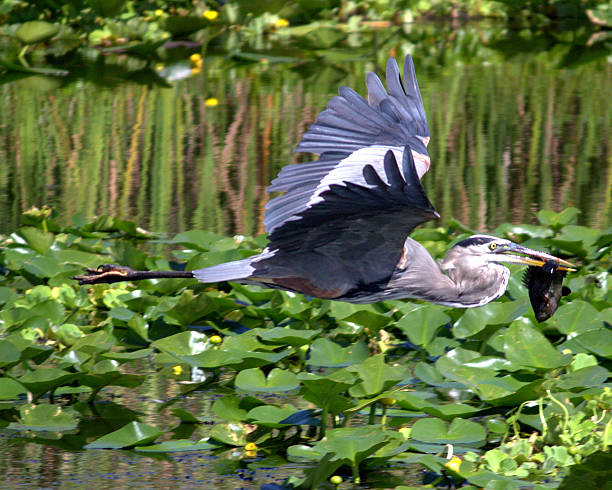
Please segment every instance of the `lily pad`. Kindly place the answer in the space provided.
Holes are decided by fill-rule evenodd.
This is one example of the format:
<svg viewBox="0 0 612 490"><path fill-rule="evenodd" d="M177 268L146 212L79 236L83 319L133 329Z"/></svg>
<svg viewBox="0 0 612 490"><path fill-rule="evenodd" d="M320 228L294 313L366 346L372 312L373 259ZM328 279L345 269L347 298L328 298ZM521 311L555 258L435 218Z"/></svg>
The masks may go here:
<svg viewBox="0 0 612 490"><path fill-rule="evenodd" d="M486 431L483 426L473 421L457 418L452 421L449 427L442 419L431 418L417 420L411 430L410 438L427 443L473 445L478 446L483 445L486 441Z"/></svg>
<svg viewBox="0 0 612 490"><path fill-rule="evenodd" d="M159 437L163 432L152 426L137 422L132 422L116 431L112 432L84 446L84 449L117 449L149 444Z"/></svg>
<svg viewBox="0 0 612 490"><path fill-rule="evenodd" d="M557 368L570 362L571 358L564 359L560 352L553 347L543 334L530 325L525 323L514 322L509 328L505 337L505 354L510 361L519 365L532 367L540 369L550 369Z"/></svg>
<svg viewBox="0 0 612 490"><path fill-rule="evenodd" d="M365 397L374 396L388 389L407 377L407 373L406 369L400 366L391 366L385 363L384 354L379 354L347 368L348 371L356 373L362 381L350 387L349 392L352 396L360 398Z"/></svg>
<svg viewBox="0 0 612 490"><path fill-rule="evenodd" d="M199 451L215 449L220 446L208 442L208 438L206 438L196 442L189 440L181 439L166 441L157 444L146 446L139 446L133 449L137 452L144 453L156 453L179 452Z"/></svg>
<svg viewBox="0 0 612 490"><path fill-rule="evenodd" d="M27 393L27 389L23 385L12 379L3 377L4 378L0 378L0 401L9 400L14 400Z"/></svg>
<svg viewBox="0 0 612 490"><path fill-rule="evenodd" d="M19 422L9 424L8 428L15 430L46 431L60 432L73 430L77 427L78 421L75 416L62 410L59 406L48 404L34 405L30 404L21 407Z"/></svg>
<svg viewBox="0 0 612 490"><path fill-rule="evenodd" d="M334 454L332 460L341 460L353 465L357 465L366 458L385 446L389 441L384 433L377 427L369 426L361 427L332 429L327 432L327 440L319 441L313 448L322 455L330 453Z"/></svg>
<svg viewBox="0 0 612 490"><path fill-rule="evenodd" d="M273 428L287 427L290 424L280 423L297 412L296 408L290 405L284 405L281 407L273 405L261 405L250 410L247 415L247 420L258 425Z"/></svg>
<svg viewBox="0 0 612 490"><path fill-rule="evenodd" d="M244 424L240 423L231 423L227 424L218 424L214 426L210 433L211 438L225 444L232 446L244 446L247 442L246 438L248 434L247 430Z"/></svg>
<svg viewBox="0 0 612 490"><path fill-rule="evenodd" d="M309 355L309 364L322 367L343 367L358 363L369 357L369 351L366 344L360 341L346 347L343 347L325 338L319 338L312 343Z"/></svg>
<svg viewBox="0 0 612 490"><path fill-rule="evenodd" d="M267 378L261 369L257 368L253 368L240 371L236 377L235 382L236 387L245 391L268 393L280 393L294 390L299 387L299 382L295 374L289 371L285 371L275 367L269 374Z"/></svg>
<svg viewBox="0 0 612 490"><path fill-rule="evenodd" d="M53 37L59 32L59 25L49 23L44 21L29 21L24 23L16 30L15 34L21 42L28 44L32 44L44 41Z"/></svg>

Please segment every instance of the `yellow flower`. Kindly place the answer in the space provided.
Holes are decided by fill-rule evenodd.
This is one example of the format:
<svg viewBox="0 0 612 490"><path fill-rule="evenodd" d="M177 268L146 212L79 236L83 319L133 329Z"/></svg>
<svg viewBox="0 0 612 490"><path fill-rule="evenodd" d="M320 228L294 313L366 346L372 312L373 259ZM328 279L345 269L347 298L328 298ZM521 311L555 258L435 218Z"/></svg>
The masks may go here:
<svg viewBox="0 0 612 490"><path fill-rule="evenodd" d="M216 98L209 98L205 101L205 105L211 107L217 106L219 103L218 99ZM216 342L212 340L216 337L221 338L218 336L214 336L212 337L211 338L211 342L214 343L219 343L221 342Z"/></svg>
<svg viewBox="0 0 612 490"><path fill-rule="evenodd" d="M246 457L253 458L257 456L257 452L255 451L245 451L244 453Z"/></svg>
<svg viewBox="0 0 612 490"><path fill-rule="evenodd" d="M247 443L244 448L245 448L246 451L257 451L258 448L256 444L251 442L252 443Z"/></svg>
<svg viewBox="0 0 612 490"><path fill-rule="evenodd" d="M410 436L411 430L412 429L407 427L403 427L398 430L398 432L402 435L404 439L408 439Z"/></svg>
<svg viewBox="0 0 612 490"><path fill-rule="evenodd" d="M275 21L274 26L277 28L281 28L288 27L290 23L289 22L288 20L283 18L279 18L279 19Z"/></svg>
<svg viewBox="0 0 612 490"><path fill-rule="evenodd" d="M200 54L198 53L193 53L189 58L192 63L196 63L196 64L201 61L202 61L202 58Z"/></svg>
<svg viewBox="0 0 612 490"><path fill-rule="evenodd" d="M160 9L156 9L154 12L155 16L159 17L163 15L164 13L164 11Z"/></svg>
<svg viewBox="0 0 612 490"><path fill-rule="evenodd" d="M191 68L191 71L192 75L196 75L200 73L201 69L201 67L199 66L195 66Z"/></svg>
<svg viewBox="0 0 612 490"><path fill-rule="evenodd" d="M218 16L219 14L217 11L213 10L207 10L203 12L203 16L208 20L211 21L215 20Z"/></svg>
<svg viewBox="0 0 612 490"><path fill-rule="evenodd" d="M181 365L177 365L172 368L173 374L178 376L179 375L181 374L183 370Z"/></svg>
<svg viewBox="0 0 612 490"><path fill-rule="evenodd" d="M459 472L460 466L462 462L461 458L455 456L446 462L444 466L449 469L457 473Z"/></svg>

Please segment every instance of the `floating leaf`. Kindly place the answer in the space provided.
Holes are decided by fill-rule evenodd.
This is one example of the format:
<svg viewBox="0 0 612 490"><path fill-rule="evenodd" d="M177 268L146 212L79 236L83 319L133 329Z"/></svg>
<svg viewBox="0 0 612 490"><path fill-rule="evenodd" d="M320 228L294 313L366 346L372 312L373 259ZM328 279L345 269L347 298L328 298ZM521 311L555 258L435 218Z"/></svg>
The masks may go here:
<svg viewBox="0 0 612 490"><path fill-rule="evenodd" d="M362 381L350 387L349 392L352 396L360 398L374 396L388 389L402 380L405 379L408 373L405 368L398 366L391 366L385 363L384 358L384 354L380 354L368 358L360 363L351 366L346 370L356 373Z"/></svg>
<svg viewBox="0 0 612 490"><path fill-rule="evenodd" d="M20 407L20 416L19 423L11 423L7 428L15 430L48 431L60 432L73 430L77 427L78 421L75 416L62 410L58 405L47 404L35 405L29 404L24 406Z"/></svg>
<svg viewBox="0 0 612 490"><path fill-rule="evenodd" d="M353 465L357 465L366 458L371 455L384 446L389 442L386 436L378 427L367 426L362 427L331 429L326 434L328 439L318 442L313 448L321 454L334 453L332 460L341 460Z"/></svg>
<svg viewBox="0 0 612 490"><path fill-rule="evenodd" d="M258 425L273 428L279 428L288 426L290 424L282 423L280 422L293 415L297 412L296 408L290 405L284 405L281 407L273 405L261 405L250 410L247 415L247 420Z"/></svg>
<svg viewBox="0 0 612 490"><path fill-rule="evenodd" d="M428 443L473 445L480 446L486 441L486 431L483 426L475 422L459 418L454 419L449 426L441 419L433 418L416 420L411 430L410 437L416 440Z"/></svg>
<svg viewBox="0 0 612 490"><path fill-rule="evenodd" d="M152 426L137 422L131 422L120 429L110 433L84 446L85 449L117 449L149 444L159 437L163 432Z"/></svg>
<svg viewBox="0 0 612 490"><path fill-rule="evenodd" d="M270 372L267 378L261 369L257 368L241 370L236 377L235 382L236 387L245 391L269 393L280 393L293 390L299 388L299 381L294 373L275 368Z"/></svg>
<svg viewBox="0 0 612 490"><path fill-rule="evenodd" d="M208 438L206 438L196 442L189 440L181 439L166 441L156 444L148 446L139 446L134 448L135 452L148 453L182 452L210 450L218 448L219 446L208 442Z"/></svg>
<svg viewBox="0 0 612 490"><path fill-rule="evenodd" d="M314 330L298 330L285 327L276 327L271 329L261 329L257 334L262 340L273 344L286 345L297 347L308 343L322 331L320 329Z"/></svg>
<svg viewBox="0 0 612 490"><path fill-rule="evenodd" d="M70 383L75 379L81 376L79 373L72 373L56 368L46 368L28 372L17 380L30 391L37 395L54 389L61 385Z"/></svg>
<svg viewBox="0 0 612 490"><path fill-rule="evenodd" d="M59 27L60 26L43 21L29 21L24 23L14 32L20 41L26 44L32 44L44 41L53 37L59 32Z"/></svg>
<svg viewBox="0 0 612 490"><path fill-rule="evenodd" d="M310 351L309 364L322 367L342 367L354 364L365 360L369 355L369 351L366 344L360 341L356 343L344 348L337 344L325 338L319 338L312 343Z"/></svg>
<svg viewBox="0 0 612 490"><path fill-rule="evenodd" d="M598 328L600 329L590 330L575 337L572 340L589 351L597 355L608 358L612 358L612 330L605 328Z"/></svg>
<svg viewBox="0 0 612 490"><path fill-rule="evenodd" d="M14 400L27 393L27 389L22 385L16 381L12 379L3 377L4 378L0 378L0 400Z"/></svg>
<svg viewBox="0 0 612 490"><path fill-rule="evenodd" d="M264 402L254 397L249 396L240 398L234 395L228 395L216 400L213 404L212 409L215 414L219 417L232 422L240 422L245 420L248 412L255 407L266 404Z"/></svg>
<svg viewBox="0 0 612 490"><path fill-rule="evenodd" d="M598 320L598 311L588 302L580 300L574 300L569 303L562 305L557 311L555 317L556 323L560 332L566 335L572 335L572 336L602 327L602 322Z"/></svg>
<svg viewBox="0 0 612 490"><path fill-rule="evenodd" d="M54 234L34 227L23 227L18 230L20 235L24 237L29 246L37 252L44 255L49 249L53 243L55 236Z"/></svg>
<svg viewBox="0 0 612 490"><path fill-rule="evenodd" d="M553 347L543 334L530 325L525 323L514 322L508 329L505 338L505 353L508 360L519 365L532 367L542 369L551 369L559 367L571 361L568 359L564 360L563 356Z"/></svg>
<svg viewBox="0 0 612 490"><path fill-rule="evenodd" d="M210 433L210 437L222 443L233 446L243 446L247 443L246 438L248 433L246 427L241 423L230 423L228 424L218 424L214 426Z"/></svg>
<svg viewBox="0 0 612 490"><path fill-rule="evenodd" d="M450 317L442 311L442 307L435 305L418 305L401 318L394 326L399 327L413 344L419 346L426 346L434 339L435 334L439 327L450 322Z"/></svg>
<svg viewBox="0 0 612 490"><path fill-rule="evenodd" d="M458 321L454 325L452 329L454 336L458 338L468 338L480 332L488 325L508 324L528 311L528 302L526 298L523 299L506 303L498 302L490 303L479 308L471 308L466 310Z"/></svg>

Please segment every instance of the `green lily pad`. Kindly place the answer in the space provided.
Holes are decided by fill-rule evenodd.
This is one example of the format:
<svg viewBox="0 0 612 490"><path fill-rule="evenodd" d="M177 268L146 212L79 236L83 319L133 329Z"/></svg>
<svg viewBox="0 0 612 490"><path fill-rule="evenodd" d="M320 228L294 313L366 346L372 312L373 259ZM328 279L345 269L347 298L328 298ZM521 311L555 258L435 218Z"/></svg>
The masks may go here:
<svg viewBox="0 0 612 490"><path fill-rule="evenodd" d="M236 377L235 384L236 388L246 391L268 393L280 393L294 390L299 387L299 382L295 374L289 371L285 371L275 367L269 374L267 378L261 369L257 368L253 368L240 371Z"/></svg>
<svg viewBox="0 0 612 490"><path fill-rule="evenodd" d="M9 424L8 428L15 430L47 431L60 432L73 430L77 427L78 421L75 416L62 410L59 406L48 404L37 405L29 404L24 406L20 407L20 415L19 422Z"/></svg>
<svg viewBox="0 0 612 490"><path fill-rule="evenodd" d="M44 255L49 249L53 243L55 238L55 234L33 227L23 227L19 229L19 234L24 237L29 246L37 252Z"/></svg>
<svg viewBox="0 0 612 490"><path fill-rule="evenodd" d="M299 373L297 377L303 387L303 397L308 401L322 408L327 408L333 413L339 413L351 407L352 403L344 396L340 394L346 391L352 386L356 379L356 375L343 370L337 371L326 377L317 375L313 373L303 372Z"/></svg>
<svg viewBox="0 0 612 490"><path fill-rule="evenodd" d="M117 449L149 444L159 437L163 432L152 426L137 422L131 422L120 429L110 433L84 446L84 449Z"/></svg>
<svg viewBox="0 0 612 490"><path fill-rule="evenodd" d="M240 398L234 395L227 395L215 401L212 406L213 412L219 417L231 422L240 422L246 420L247 413L254 408L261 405L265 405L265 402L250 396Z"/></svg>
<svg viewBox="0 0 612 490"><path fill-rule="evenodd" d="M557 385L562 389L571 390L588 387L597 386L601 386L608 379L610 372L605 368L598 366L588 366L566 374L561 376L557 379Z"/></svg>
<svg viewBox="0 0 612 490"><path fill-rule="evenodd" d="M366 458L385 446L389 441L386 436L378 427L368 426L364 427L342 428L329 430L326 435L327 439L319 442L314 446L314 450L323 455L330 453L334 454L332 460L341 460L353 465L357 465Z"/></svg>
<svg viewBox="0 0 612 490"><path fill-rule="evenodd" d="M446 324L451 320L449 316L444 313L442 307L435 305L418 305L398 321L395 326L401 329L407 337L410 342L418 346L427 346L434 338L439 327Z"/></svg>
<svg viewBox="0 0 612 490"><path fill-rule="evenodd" d="M314 330L301 330L291 329L287 327L276 327L271 329L261 329L257 334L262 340L273 344L284 345L290 345L296 347L307 344L322 331L320 329Z"/></svg>
<svg viewBox="0 0 612 490"><path fill-rule="evenodd" d="M408 373L405 368L398 366L391 366L385 363L384 354L380 354L368 358L359 364L355 364L347 368L348 371L356 373L359 377L361 381L350 388L349 393L353 396L358 398L374 396L386 390L406 378Z"/></svg>
<svg viewBox="0 0 612 490"><path fill-rule="evenodd" d="M27 393L27 389L23 385L12 379L3 377L4 378L0 378L0 401L9 400L14 400Z"/></svg>
<svg viewBox="0 0 612 490"><path fill-rule="evenodd" d="M196 442L189 440L181 439L166 441L160 443L147 446L139 446L134 448L135 452L146 453L156 453L179 452L199 451L216 449L220 446L209 443L207 438Z"/></svg>
<svg viewBox="0 0 612 490"><path fill-rule="evenodd" d="M227 424L218 424L214 426L210 433L211 438L224 444L232 446L244 446L247 442L246 438L248 434L247 430L244 424L240 423L231 423Z"/></svg>
<svg viewBox="0 0 612 490"><path fill-rule="evenodd" d="M348 346L344 348L337 344L325 338L319 338L312 342L308 364L323 367L343 367L358 363L366 359L369 355L369 351L366 344L360 341Z"/></svg>
<svg viewBox="0 0 612 490"><path fill-rule="evenodd" d="M14 32L20 41L26 44L32 44L44 41L53 37L59 32L59 25L53 24L43 21L29 21L24 23Z"/></svg>
<svg viewBox="0 0 612 490"><path fill-rule="evenodd" d="M273 428L287 427L290 424L283 424L281 422L297 412L296 408L290 405L284 405L281 407L273 405L261 405L250 410L247 415L247 420L258 425Z"/></svg>
<svg viewBox="0 0 612 490"><path fill-rule="evenodd" d="M56 368L46 368L28 372L17 380L30 391L36 395L50 391L61 385L69 383L82 375L78 373L72 373Z"/></svg>
<svg viewBox="0 0 612 490"><path fill-rule="evenodd" d="M569 363L570 359L564 359L560 352L553 347L543 334L527 323L514 322L508 329L505 338L505 352L507 359L518 365L527 366L542 369L553 369Z"/></svg>
<svg viewBox="0 0 612 490"><path fill-rule="evenodd" d="M612 358L612 330L605 328L598 328L600 329L590 330L575 337L572 340L589 351L597 355L607 358Z"/></svg>
<svg viewBox="0 0 612 490"><path fill-rule="evenodd" d="M21 350L17 348L14 344L6 340L0 340L0 367L3 367L11 365L19 361L21 357Z"/></svg>
<svg viewBox="0 0 612 490"><path fill-rule="evenodd" d="M574 336L593 329L601 328L602 322L598 320L598 311L588 302L580 300L574 300L569 303L563 305L556 311L555 319L557 327L562 334Z"/></svg>
<svg viewBox="0 0 612 490"><path fill-rule="evenodd" d="M479 446L486 442L486 431L483 426L475 422L468 420L457 418L452 421L449 426L441 419L434 418L418 419L413 426L411 432L410 437L415 440L427 443L472 445Z"/></svg>
<svg viewBox="0 0 612 490"><path fill-rule="evenodd" d="M498 302L490 303L479 308L471 308L466 310L458 321L453 325L452 329L453 333L456 338L468 338L480 332L488 325L497 325L510 323L528 311L528 302L526 298L520 300L504 303Z"/></svg>

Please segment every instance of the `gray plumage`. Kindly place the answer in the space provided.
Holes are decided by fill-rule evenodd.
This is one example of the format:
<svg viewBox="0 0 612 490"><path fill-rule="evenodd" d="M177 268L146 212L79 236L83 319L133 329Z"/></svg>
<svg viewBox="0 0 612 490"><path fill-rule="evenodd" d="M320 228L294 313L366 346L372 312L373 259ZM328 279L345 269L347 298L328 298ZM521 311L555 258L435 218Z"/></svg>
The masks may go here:
<svg viewBox="0 0 612 490"><path fill-rule="evenodd" d="M476 235L455 245L438 264L421 245L408 236L415 227L439 216L425 194L420 179L428 170L430 162L426 147L429 141L429 130L411 56L406 56L403 83L395 59L388 60L386 73L388 91L374 73L367 73L368 101L348 87L340 87L338 96L333 98L304 135L295 151L319 154L317 161L286 166L272 182L268 190L286 192L267 203L264 223L269 236L269 244L261 254L242 260L193 271L193 275L202 282L236 281L299 292L318 297L361 303L397 298L417 298L449 306L474 307L488 303L505 292L510 272L501 262L512 262L540 266L548 259L570 266L567 262L496 237Z"/></svg>

